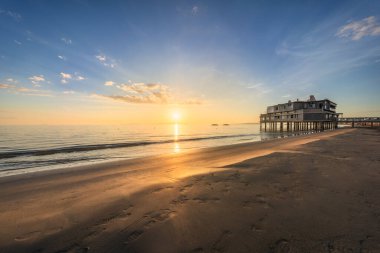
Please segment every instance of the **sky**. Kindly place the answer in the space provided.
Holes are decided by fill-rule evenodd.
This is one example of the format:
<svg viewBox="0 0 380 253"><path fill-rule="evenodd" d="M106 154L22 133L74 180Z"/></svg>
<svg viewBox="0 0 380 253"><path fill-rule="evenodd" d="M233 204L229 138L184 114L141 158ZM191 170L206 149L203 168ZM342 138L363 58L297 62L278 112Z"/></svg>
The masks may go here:
<svg viewBox="0 0 380 253"><path fill-rule="evenodd" d="M25 124L94 124L167 123L173 121L173 113L184 123L237 123L258 122L260 113L264 113L267 106L297 99L306 99L313 94L318 99L328 98L338 104L337 111L346 116L380 116L380 1L191 1L96 1L74 0L57 1L25 0L0 0L0 124L12 125Z"/></svg>

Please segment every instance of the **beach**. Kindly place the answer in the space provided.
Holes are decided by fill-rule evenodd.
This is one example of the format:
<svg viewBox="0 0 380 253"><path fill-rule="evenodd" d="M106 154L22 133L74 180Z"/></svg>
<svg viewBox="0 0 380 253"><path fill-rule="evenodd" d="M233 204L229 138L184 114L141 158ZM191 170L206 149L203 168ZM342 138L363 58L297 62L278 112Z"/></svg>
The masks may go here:
<svg viewBox="0 0 380 253"><path fill-rule="evenodd" d="M375 129L340 129L331 131L252 143L245 143L195 150L173 154L154 156L55 170L24 174L0 178L0 252L380 252L380 131Z"/></svg>

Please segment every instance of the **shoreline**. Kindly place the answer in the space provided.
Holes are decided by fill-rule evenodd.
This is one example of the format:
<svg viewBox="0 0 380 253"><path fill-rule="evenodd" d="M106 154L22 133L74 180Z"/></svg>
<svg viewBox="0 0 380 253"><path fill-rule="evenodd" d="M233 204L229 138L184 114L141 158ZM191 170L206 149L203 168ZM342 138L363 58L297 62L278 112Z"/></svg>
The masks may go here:
<svg viewBox="0 0 380 253"><path fill-rule="evenodd" d="M212 147L203 147L186 150L182 151L178 153L169 153L153 155L144 155L140 157L115 159L110 161L92 162L81 164L66 165L62 167L58 168L49 169L33 170L35 168L29 169L19 169L23 171L18 173L16 168L14 174L10 174L0 175L0 184L3 178L18 177L33 177L34 174L54 174L54 170L58 172L56 173L60 173L64 170L70 171L71 170L81 170L85 168L103 166L113 166L114 164L118 164L138 159L145 159L157 157L163 157L175 155L182 155L194 152L198 152L210 150L217 148L225 148L242 145L249 145L253 144L266 142L271 141L276 141L282 139L293 138L297 138L303 136L311 136L333 131L349 130L344 128L333 130L327 130L323 132L289 132L287 136L266 139L257 141L241 142L232 144L211 146ZM32 170L30 172L24 170Z"/></svg>
<svg viewBox="0 0 380 253"><path fill-rule="evenodd" d="M211 251L230 252L275 252L292 248L299 252L324 252L323 247L328 247L328 241L336 249L349 246L353 249L358 249L359 241L363 237L362 249L375 249L380 231L376 230L376 224L380 223L379 183L380 173L374 170L379 164L378 131L355 129L341 129L314 134L250 143L236 144L190 151L184 153L147 157L96 165L0 178L0 221L3 225L0 231L0 249L15 252L35 251L44 252L118 252L122 251L143 252L207 252ZM353 247L349 241L356 242Z"/></svg>

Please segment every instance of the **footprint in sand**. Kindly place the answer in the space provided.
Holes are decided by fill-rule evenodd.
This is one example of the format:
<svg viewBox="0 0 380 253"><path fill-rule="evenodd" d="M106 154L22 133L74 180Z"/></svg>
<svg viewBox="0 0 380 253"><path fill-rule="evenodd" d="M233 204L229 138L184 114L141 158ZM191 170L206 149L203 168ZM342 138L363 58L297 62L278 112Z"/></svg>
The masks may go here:
<svg viewBox="0 0 380 253"><path fill-rule="evenodd" d="M178 205L186 203L189 200L186 195L182 195L182 193L179 197L178 195L178 198L171 201L171 204L174 205Z"/></svg>
<svg viewBox="0 0 380 253"><path fill-rule="evenodd" d="M181 188L183 189L193 188L191 187L193 187L193 183L190 183L185 185Z"/></svg>
<svg viewBox="0 0 380 253"><path fill-rule="evenodd" d="M274 246L270 247L270 252L273 253L286 253L290 252L290 247L289 242L285 239L279 239L279 240L275 242Z"/></svg>
<svg viewBox="0 0 380 253"><path fill-rule="evenodd" d="M168 187L160 187L153 190L152 193L157 193L162 191L165 190L173 189L175 187L171 186L166 186Z"/></svg>
<svg viewBox="0 0 380 253"><path fill-rule="evenodd" d="M169 219L174 217L176 214L176 212L170 209L161 209L161 210L149 212L144 215L144 218L147 218L147 220L144 225L145 228L149 228L152 225L158 222L163 222Z"/></svg>
<svg viewBox="0 0 380 253"><path fill-rule="evenodd" d="M136 230L132 232L128 235L128 236L125 242L123 243L127 244L136 240L145 232L142 230Z"/></svg>
<svg viewBox="0 0 380 253"><path fill-rule="evenodd" d="M263 230L260 226L253 224L250 226L251 231L256 232L262 232Z"/></svg>
<svg viewBox="0 0 380 253"><path fill-rule="evenodd" d="M193 198L193 200L197 202L202 204L210 202L216 203L220 201L220 198L216 197L201 196Z"/></svg>
<svg viewBox="0 0 380 253"><path fill-rule="evenodd" d="M203 248L201 247L197 247L199 248L196 248L192 250L191 249L191 253L199 253L204 252Z"/></svg>
<svg viewBox="0 0 380 253"><path fill-rule="evenodd" d="M16 238L13 239L16 241L24 241L38 237L41 233L41 231L34 231L27 233L16 237Z"/></svg>
<svg viewBox="0 0 380 253"><path fill-rule="evenodd" d="M230 236L231 238L232 232L227 230L226 230L224 231L223 231L216 241L213 244L211 250L211 252L224 252L227 242L227 240Z"/></svg>

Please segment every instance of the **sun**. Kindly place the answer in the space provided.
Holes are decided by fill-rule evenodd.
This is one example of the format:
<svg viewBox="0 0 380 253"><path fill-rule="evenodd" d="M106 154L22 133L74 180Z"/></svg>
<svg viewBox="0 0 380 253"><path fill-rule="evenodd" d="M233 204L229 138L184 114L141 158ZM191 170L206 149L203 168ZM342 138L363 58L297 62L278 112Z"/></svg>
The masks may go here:
<svg viewBox="0 0 380 253"><path fill-rule="evenodd" d="M172 115L172 119L174 122L178 122L181 118L181 114L177 111L175 112L173 112Z"/></svg>

